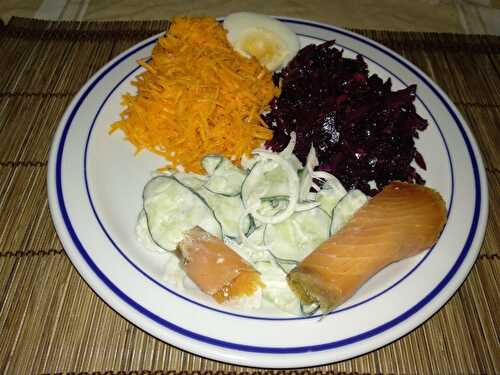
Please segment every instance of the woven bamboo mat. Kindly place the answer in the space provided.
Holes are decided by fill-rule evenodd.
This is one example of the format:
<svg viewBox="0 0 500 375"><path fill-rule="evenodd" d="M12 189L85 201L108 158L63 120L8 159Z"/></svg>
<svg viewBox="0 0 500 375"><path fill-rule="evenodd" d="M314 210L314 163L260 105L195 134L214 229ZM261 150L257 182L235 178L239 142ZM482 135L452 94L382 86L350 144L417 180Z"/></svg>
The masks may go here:
<svg viewBox="0 0 500 375"><path fill-rule="evenodd" d="M153 338L118 315L93 293L69 262L55 233L48 210L46 186L47 159L51 138L66 107L74 94L95 71L117 54L133 44L164 29L167 22L65 23L14 18L8 25L0 25L0 216L0 372L7 374L74 373L117 374L160 374L181 371L192 373L253 373L259 369L245 368L212 361L187 353ZM298 375L319 371L352 374L500 373L500 259L500 38L488 36L466 36L424 33L403 33L357 30L397 51L420 67L446 91L467 119L479 143L486 164L490 196L490 214L485 240L478 259L467 280L446 306L420 327L401 339L378 350L351 360L311 369L289 372Z"/></svg>

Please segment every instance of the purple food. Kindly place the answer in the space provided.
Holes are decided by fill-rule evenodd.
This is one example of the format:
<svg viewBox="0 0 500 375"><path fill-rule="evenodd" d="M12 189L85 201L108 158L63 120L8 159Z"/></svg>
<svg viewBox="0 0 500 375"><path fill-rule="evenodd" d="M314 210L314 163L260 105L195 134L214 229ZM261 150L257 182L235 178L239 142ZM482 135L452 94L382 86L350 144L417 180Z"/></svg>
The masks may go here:
<svg viewBox="0 0 500 375"><path fill-rule="evenodd" d="M349 189L357 188L370 195L374 195L391 181L396 180L424 184L424 180L410 164L414 159L419 168L426 169L423 157L416 149L414 140L429 124L416 113L413 103L416 93L416 86L412 85L402 90L392 92L390 79L385 82L375 74L369 75L366 63L360 55L353 59L342 57L342 51L334 47L334 40L317 45L304 46L286 68L274 75L275 83L280 83L282 89L281 96L272 100L270 113L263 115L263 119L274 132L274 137L265 145L275 151L281 151L288 143L292 131L296 132L297 142L294 153L304 163L312 143L315 147L320 165L318 169L332 173ZM373 180L375 187L369 185Z"/></svg>

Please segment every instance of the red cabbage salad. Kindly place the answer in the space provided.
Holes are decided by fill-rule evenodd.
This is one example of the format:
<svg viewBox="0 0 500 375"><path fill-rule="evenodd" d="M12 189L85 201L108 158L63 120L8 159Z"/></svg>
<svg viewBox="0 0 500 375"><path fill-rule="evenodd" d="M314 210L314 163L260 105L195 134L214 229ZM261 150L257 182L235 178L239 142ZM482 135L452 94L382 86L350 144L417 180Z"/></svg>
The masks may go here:
<svg viewBox="0 0 500 375"><path fill-rule="evenodd" d="M410 163L414 161L422 169L427 169L423 157L415 148L415 140L428 125L426 120L417 114L413 103L416 95L416 86L412 85L402 90L392 91L390 79L384 81L375 74L370 75L363 57L359 55L354 59L342 57L343 51L333 46L336 41L329 41L319 45L309 45L301 49L292 61L282 70L274 75L274 82L282 88L281 95L270 102L270 111L262 116L275 135L265 146L275 151L282 151L288 143L292 132L296 132L296 144L294 153L304 164L312 144L315 148L319 164L318 169L335 175L347 189L358 189L372 196L393 180L424 184L424 180Z"/></svg>

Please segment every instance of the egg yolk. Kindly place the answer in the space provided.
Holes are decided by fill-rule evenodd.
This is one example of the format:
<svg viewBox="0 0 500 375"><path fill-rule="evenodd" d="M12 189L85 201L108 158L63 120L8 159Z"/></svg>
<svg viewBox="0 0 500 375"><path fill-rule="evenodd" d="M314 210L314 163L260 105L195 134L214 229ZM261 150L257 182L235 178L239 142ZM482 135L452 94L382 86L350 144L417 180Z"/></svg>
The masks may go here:
<svg viewBox="0 0 500 375"><path fill-rule="evenodd" d="M255 57L262 64L270 70L274 70L277 66L287 54L287 50L284 43L282 41L276 34L263 29L253 29L248 31L243 35L239 44L239 48L250 55Z"/></svg>

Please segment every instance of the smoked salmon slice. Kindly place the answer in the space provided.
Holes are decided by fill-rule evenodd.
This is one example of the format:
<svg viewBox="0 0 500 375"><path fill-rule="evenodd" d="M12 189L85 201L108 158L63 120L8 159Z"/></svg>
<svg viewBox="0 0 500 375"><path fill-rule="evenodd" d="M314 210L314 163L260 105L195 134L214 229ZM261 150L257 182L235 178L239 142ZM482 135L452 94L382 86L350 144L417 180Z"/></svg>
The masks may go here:
<svg viewBox="0 0 500 375"><path fill-rule="evenodd" d="M263 286L259 273L238 254L218 238L199 227L195 227L185 233L183 240L178 244L176 252L181 261L181 265L190 279L205 293L212 296L217 302L222 303L240 297L252 295L258 288Z"/></svg>
<svg viewBox="0 0 500 375"><path fill-rule="evenodd" d="M287 275L288 284L304 304L317 303L322 311L328 312L351 297L362 284L387 265L407 257L411 257L435 244L447 219L445 203L439 193L425 186L400 182L392 182L373 198L366 203L341 230L323 243L305 258Z"/></svg>

